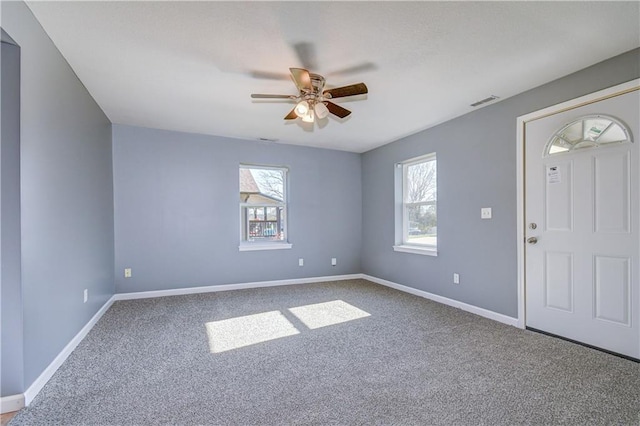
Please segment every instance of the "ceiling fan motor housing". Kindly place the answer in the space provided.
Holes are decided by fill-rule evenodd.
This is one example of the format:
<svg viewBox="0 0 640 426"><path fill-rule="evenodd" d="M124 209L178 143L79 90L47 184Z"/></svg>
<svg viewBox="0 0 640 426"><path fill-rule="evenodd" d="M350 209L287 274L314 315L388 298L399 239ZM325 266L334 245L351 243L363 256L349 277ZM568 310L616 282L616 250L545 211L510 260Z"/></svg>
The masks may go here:
<svg viewBox="0 0 640 426"><path fill-rule="evenodd" d="M310 78L311 80L311 84L313 88L313 94L317 95L321 95L325 84L325 78L319 74L309 73Z"/></svg>

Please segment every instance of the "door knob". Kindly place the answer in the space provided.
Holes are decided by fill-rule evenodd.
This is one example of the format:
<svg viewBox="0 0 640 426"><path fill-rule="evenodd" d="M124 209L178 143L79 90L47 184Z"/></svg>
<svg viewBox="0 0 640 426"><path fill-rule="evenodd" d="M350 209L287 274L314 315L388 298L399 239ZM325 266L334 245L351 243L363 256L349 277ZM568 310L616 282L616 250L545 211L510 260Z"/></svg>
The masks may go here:
<svg viewBox="0 0 640 426"><path fill-rule="evenodd" d="M538 242L537 237L530 237L527 239L527 243L532 244L536 244Z"/></svg>

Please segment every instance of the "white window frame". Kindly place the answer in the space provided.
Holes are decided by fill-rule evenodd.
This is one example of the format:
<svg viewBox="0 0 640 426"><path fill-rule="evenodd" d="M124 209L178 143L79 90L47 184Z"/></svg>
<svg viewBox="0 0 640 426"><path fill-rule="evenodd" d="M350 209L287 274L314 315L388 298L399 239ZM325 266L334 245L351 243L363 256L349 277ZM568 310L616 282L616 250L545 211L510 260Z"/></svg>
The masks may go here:
<svg viewBox="0 0 640 426"><path fill-rule="evenodd" d="M407 194L407 179L408 167L420 163L432 161L436 162L436 174L437 172L437 157L435 152L412 158L396 164L396 181L395 190L396 188L395 241L393 251L423 255L434 256L438 256L437 244L426 244L410 242L408 238L409 221L408 218L406 198ZM415 205L422 205L435 204L437 212L437 195L435 202L429 202L411 203ZM436 181L436 194L437 192L437 179ZM436 214L436 224L437 222L437 213Z"/></svg>
<svg viewBox="0 0 640 426"><path fill-rule="evenodd" d="M245 168L246 169L276 170L283 172L283 198L282 202L273 204L258 204L239 202L239 242L239 251L253 251L268 250L289 249L293 247L288 241L288 183L288 177L289 171L287 167L283 166L262 165L241 163L238 170ZM263 207L268 207L282 208L284 215L283 226L285 237L284 241L248 241L248 234L249 230L248 217L245 222L244 210L247 208L260 208Z"/></svg>

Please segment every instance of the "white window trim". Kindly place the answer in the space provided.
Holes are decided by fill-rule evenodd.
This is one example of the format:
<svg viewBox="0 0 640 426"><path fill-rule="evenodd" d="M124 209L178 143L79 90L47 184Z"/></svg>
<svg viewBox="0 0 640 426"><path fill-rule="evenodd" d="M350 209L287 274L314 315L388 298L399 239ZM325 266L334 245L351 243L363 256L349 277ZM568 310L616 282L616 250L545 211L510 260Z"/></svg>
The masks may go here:
<svg viewBox="0 0 640 426"><path fill-rule="evenodd" d="M431 256L438 256L437 245L421 244L412 244L408 242L408 226L405 226L408 222L405 199L405 195L407 192L407 170L409 166L427 161L434 160L437 162L437 154L435 152L412 158L406 161L401 162L396 165L400 170L399 177L401 180L401 185L396 184L397 189L401 187L401 192L399 202L399 212L397 209L395 222L396 232L396 244L392 246L394 251L398 252ZM413 204L433 204L433 201L427 201ZM437 206L437 199L435 203Z"/></svg>
<svg viewBox="0 0 640 426"><path fill-rule="evenodd" d="M272 250L291 249L293 244L286 242L270 242L266 243L262 242L259 243L245 242L239 245L239 251L251 251Z"/></svg>
<svg viewBox="0 0 640 426"><path fill-rule="evenodd" d="M285 166L273 166L253 164L241 163L238 168L247 168L282 171L284 174L284 185L283 202L267 206L270 207L284 207L285 218L283 223L286 241L258 241L260 242L246 241L243 238L243 228L245 228L244 220L243 209L249 207L265 207L259 204L239 203L239 217L241 226L239 230L239 235L240 243L238 248L240 252L247 251L279 250L292 248L292 244L288 242L288 179L289 169Z"/></svg>
<svg viewBox="0 0 640 426"><path fill-rule="evenodd" d="M436 246L422 246L403 244L405 245L394 245L393 250L397 252L411 253L414 254L432 256L438 256L438 252Z"/></svg>

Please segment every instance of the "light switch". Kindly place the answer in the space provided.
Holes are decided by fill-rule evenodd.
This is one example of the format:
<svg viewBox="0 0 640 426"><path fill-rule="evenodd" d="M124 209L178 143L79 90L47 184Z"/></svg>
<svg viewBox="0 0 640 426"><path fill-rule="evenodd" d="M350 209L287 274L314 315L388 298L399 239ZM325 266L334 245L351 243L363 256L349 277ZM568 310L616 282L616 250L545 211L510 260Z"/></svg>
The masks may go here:
<svg viewBox="0 0 640 426"><path fill-rule="evenodd" d="M485 208L481 208L481 218L484 219L491 219L492 217L492 209L489 207Z"/></svg>

